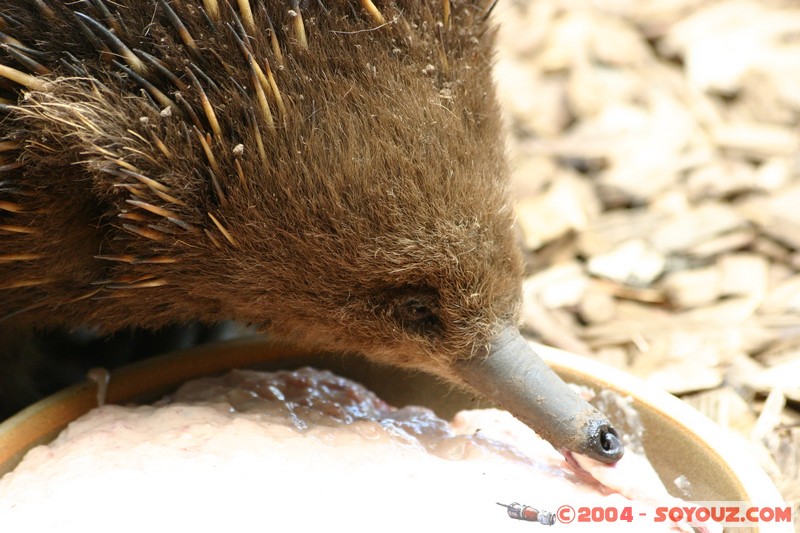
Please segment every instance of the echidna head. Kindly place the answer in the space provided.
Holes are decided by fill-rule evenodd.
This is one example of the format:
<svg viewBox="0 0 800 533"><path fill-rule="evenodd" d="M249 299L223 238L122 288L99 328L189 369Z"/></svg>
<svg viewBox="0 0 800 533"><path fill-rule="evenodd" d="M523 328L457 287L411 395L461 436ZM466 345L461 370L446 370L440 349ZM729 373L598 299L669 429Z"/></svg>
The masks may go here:
<svg viewBox="0 0 800 533"><path fill-rule="evenodd" d="M116 2L116 17L87 5L75 15L70 4L48 3L49 17L64 11L77 23L73 33L44 40L56 62L39 70L43 77L4 73L31 90L12 111L14 149L20 148L25 183L44 182L56 167L69 183L83 183L94 207L95 256L75 261L87 265L89 292L68 302L84 308L85 318L109 327L187 319L239 319L295 342L330 350L355 351L383 362L426 370L482 391L534 427L556 446L614 462L622 449L607 421L566 387L530 349L515 330L523 264L515 244L499 115L492 90L491 34L475 1L405 0L376 6L371 0L319 4L238 1L239 12L216 1L169 3L158 0L148 9L133 9L133 2ZM19 40L34 45L43 37L20 31ZM17 18L46 4L19 5ZM101 53L85 43L87 35L106 49Z"/></svg>

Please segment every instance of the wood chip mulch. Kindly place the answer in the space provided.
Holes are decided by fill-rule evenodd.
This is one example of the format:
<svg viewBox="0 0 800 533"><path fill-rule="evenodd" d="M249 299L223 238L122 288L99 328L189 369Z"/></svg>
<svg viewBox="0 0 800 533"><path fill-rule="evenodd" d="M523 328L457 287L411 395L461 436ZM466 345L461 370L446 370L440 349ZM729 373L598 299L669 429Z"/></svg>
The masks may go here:
<svg viewBox="0 0 800 533"><path fill-rule="evenodd" d="M529 261L523 316L527 330L551 345L597 358L679 396L746 441L787 500L800 500L800 141L800 6L796 1L758 0L608 0L506 0L499 2L494 15L501 25L495 76L509 127L509 148L518 203L518 218Z"/></svg>

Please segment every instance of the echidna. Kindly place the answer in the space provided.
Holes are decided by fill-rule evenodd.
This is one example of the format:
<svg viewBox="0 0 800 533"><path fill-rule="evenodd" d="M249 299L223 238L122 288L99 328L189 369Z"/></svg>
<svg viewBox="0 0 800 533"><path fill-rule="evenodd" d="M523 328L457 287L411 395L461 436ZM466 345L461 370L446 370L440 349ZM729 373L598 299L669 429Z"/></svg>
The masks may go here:
<svg viewBox="0 0 800 533"><path fill-rule="evenodd" d="M360 353L381 362L428 371L482 392L529 424L556 447L613 463L623 452L616 434L604 417L576 395L533 353L516 328L522 274L521 255L516 248L500 121L492 83L492 32L482 0L4 0L0 14L0 315L5 335L28 328L74 327L87 324L110 332L125 326L157 327L181 321L234 319L256 325L276 337L309 347Z"/></svg>

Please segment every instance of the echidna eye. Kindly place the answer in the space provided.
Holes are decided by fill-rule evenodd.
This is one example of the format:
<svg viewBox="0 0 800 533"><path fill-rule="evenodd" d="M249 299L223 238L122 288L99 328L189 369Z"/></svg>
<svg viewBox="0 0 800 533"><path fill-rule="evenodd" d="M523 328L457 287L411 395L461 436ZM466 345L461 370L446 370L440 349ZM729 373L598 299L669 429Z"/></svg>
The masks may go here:
<svg viewBox="0 0 800 533"><path fill-rule="evenodd" d="M410 299L404 303L403 312L406 316L406 318L415 321L425 320L429 318L433 315L433 311L428 305L415 299Z"/></svg>
<svg viewBox="0 0 800 533"><path fill-rule="evenodd" d="M426 334L435 333L439 331L441 327L441 321L439 315L438 303L435 294L423 293L405 296L396 303L392 313L394 317L400 324L403 328L419 334Z"/></svg>

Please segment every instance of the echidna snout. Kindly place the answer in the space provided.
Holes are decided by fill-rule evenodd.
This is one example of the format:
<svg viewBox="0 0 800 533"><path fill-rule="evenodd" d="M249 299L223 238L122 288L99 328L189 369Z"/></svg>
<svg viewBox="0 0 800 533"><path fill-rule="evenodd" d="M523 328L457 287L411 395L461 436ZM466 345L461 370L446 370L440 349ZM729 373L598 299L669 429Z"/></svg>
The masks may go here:
<svg viewBox="0 0 800 533"><path fill-rule="evenodd" d="M458 376L468 384L488 397L530 426L536 428L537 432L557 449L589 456L604 463L614 463L623 456L623 446L616 431L602 414L572 392L568 387L533 351L515 328L509 326L493 338L489 353L485 359L477 358L457 361L453 366Z"/></svg>
<svg viewBox="0 0 800 533"><path fill-rule="evenodd" d="M430 371L486 393L538 429L558 447L611 460L618 456L605 420L552 376L537 384L533 372L510 370L536 357L521 349L499 349L522 342L515 328L523 264L515 243L500 122L491 84L492 37L483 0L361 0L357 1L213 0L95 0L84 2L6 0L0 21L0 328L93 326L111 332L125 326L154 327L191 320L210 322L234 319L255 324L276 337L328 350L356 351L383 362Z"/></svg>

